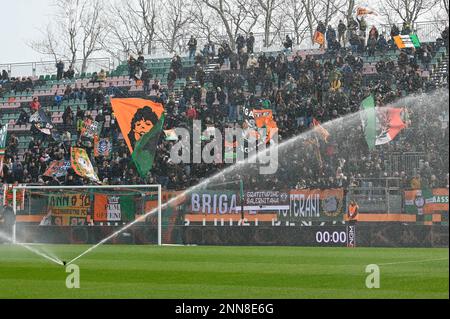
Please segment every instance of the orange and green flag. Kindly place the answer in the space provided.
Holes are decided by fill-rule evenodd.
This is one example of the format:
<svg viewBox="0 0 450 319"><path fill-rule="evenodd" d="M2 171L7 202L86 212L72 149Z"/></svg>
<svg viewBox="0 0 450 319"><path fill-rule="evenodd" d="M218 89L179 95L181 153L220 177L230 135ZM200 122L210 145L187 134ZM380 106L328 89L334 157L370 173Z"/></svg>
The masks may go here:
<svg viewBox="0 0 450 319"><path fill-rule="evenodd" d="M163 128L165 118L163 105L152 101L138 98L113 98L111 102L114 114L117 120L125 141L128 147L134 163L140 176L144 178L151 169L152 169L158 141L161 132Z"/></svg>
<svg viewBox="0 0 450 319"><path fill-rule="evenodd" d="M316 31L313 38L313 42L318 44L323 45L325 43L325 39L324 34L318 31Z"/></svg>

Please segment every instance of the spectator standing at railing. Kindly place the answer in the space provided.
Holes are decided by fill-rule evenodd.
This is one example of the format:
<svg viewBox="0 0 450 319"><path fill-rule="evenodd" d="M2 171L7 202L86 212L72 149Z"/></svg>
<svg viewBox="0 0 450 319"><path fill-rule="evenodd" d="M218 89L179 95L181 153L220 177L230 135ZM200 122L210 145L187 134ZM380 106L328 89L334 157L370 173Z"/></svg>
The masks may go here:
<svg viewBox="0 0 450 319"><path fill-rule="evenodd" d="M128 60L128 65L129 79L135 79L136 77L137 62L135 58L131 55L130 56Z"/></svg>
<svg viewBox="0 0 450 319"><path fill-rule="evenodd" d="M365 38L367 29L367 23L363 16L362 15L361 19L357 19L357 20L359 24L360 36Z"/></svg>
<svg viewBox="0 0 450 319"><path fill-rule="evenodd" d="M405 21L404 21L402 27L402 29L401 34L404 35L409 35L412 31L411 24L409 22Z"/></svg>
<svg viewBox="0 0 450 319"><path fill-rule="evenodd" d="M9 75L7 71L6 70L2 70L1 79L1 80L5 82L9 81Z"/></svg>
<svg viewBox="0 0 450 319"><path fill-rule="evenodd" d="M236 41L237 53L240 54L241 50L245 47L246 43L246 39L245 38L242 34L238 34Z"/></svg>
<svg viewBox="0 0 450 319"><path fill-rule="evenodd" d="M195 55L197 48L197 41L194 37L192 34L188 43L189 57L189 59L193 59Z"/></svg>
<svg viewBox="0 0 450 319"><path fill-rule="evenodd" d="M345 34L347 30L347 28L345 24L344 24L342 20L339 20L338 29L338 42L339 42L341 46L345 48Z"/></svg>
<svg viewBox="0 0 450 319"><path fill-rule="evenodd" d="M332 26L330 25L329 24L326 32L327 48L332 48L333 44L336 39L336 32Z"/></svg>
<svg viewBox="0 0 450 319"><path fill-rule="evenodd" d="M446 28L442 31L441 36L444 42L445 46L447 50L448 53L449 45L449 28L447 25Z"/></svg>
<svg viewBox="0 0 450 319"><path fill-rule="evenodd" d="M140 50L138 53L137 64L137 68L142 71L145 69L145 57L144 57L142 52Z"/></svg>
<svg viewBox="0 0 450 319"><path fill-rule="evenodd" d="M58 61L55 66L56 66L57 70L57 79L58 81L62 79L64 74L64 64L61 59L60 61L59 59L59 63Z"/></svg>
<svg viewBox="0 0 450 319"><path fill-rule="evenodd" d="M400 33L400 31L396 24L393 24L391 28L391 31L390 34L392 40L394 37L399 35Z"/></svg>
<svg viewBox="0 0 450 319"><path fill-rule="evenodd" d="M292 52L293 45L293 41L292 40L289 36L290 35L286 35L286 38L283 44L285 49L285 53Z"/></svg>
<svg viewBox="0 0 450 319"><path fill-rule="evenodd" d="M250 54L252 54L254 51L255 37L254 39L253 32L250 32L249 35L246 40L247 53Z"/></svg>

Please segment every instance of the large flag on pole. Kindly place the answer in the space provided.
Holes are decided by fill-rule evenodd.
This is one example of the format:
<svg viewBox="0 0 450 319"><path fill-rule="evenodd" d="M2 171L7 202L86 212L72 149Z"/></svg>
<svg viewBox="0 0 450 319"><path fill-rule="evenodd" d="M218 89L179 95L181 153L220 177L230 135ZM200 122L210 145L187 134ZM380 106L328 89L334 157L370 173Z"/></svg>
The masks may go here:
<svg viewBox="0 0 450 319"><path fill-rule="evenodd" d="M0 176L3 176L3 161L4 161L6 145L7 131L8 124L7 124L0 128Z"/></svg>
<svg viewBox="0 0 450 319"><path fill-rule="evenodd" d="M163 128L164 120L164 108L161 103L156 103L152 101L138 98L112 98L111 102L114 114L117 120L123 136L126 143L132 156L133 161L141 177L145 177L152 167L160 134Z"/></svg>
<svg viewBox="0 0 450 319"><path fill-rule="evenodd" d="M380 107L376 108L377 118L376 126L377 130L377 135L375 145L380 145L388 143L394 139L406 126L405 118L407 117L406 108Z"/></svg>
<svg viewBox="0 0 450 319"><path fill-rule="evenodd" d="M99 182L99 179L95 172L88 155L84 149L72 147L71 150L71 165L77 175L84 177L86 177L95 182Z"/></svg>
<svg viewBox="0 0 450 319"><path fill-rule="evenodd" d="M390 142L399 134L402 129L406 128L406 123L407 113L405 108L381 107L375 107L375 102L373 96L370 96L362 101L361 106L363 112L361 112L361 117L364 129L366 141L370 150L372 150L378 145L382 145Z"/></svg>

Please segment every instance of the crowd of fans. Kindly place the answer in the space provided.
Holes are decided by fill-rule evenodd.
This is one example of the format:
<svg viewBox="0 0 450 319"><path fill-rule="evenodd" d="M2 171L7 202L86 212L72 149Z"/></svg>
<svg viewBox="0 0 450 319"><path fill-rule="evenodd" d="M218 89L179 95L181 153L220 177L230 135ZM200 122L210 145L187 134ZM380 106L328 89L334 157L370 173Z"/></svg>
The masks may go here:
<svg viewBox="0 0 450 319"><path fill-rule="evenodd" d="M207 43L200 51L193 36L188 43L189 58L195 62L193 67L183 67L181 57L176 54L172 60L165 87L146 67L144 57L140 52L137 58L130 56L128 63L129 77L144 87L142 92L133 92L112 86L104 87L103 83L107 76L103 70L93 76L92 82L101 82L96 89L67 85L62 96L57 94L44 102L34 98L28 110L22 109L17 124L27 123L31 114L43 108L51 119L50 107L68 101L62 117L63 123L54 125L52 136L35 131L22 160L19 159L19 140L16 134L9 134L1 183L34 183L52 185L79 185L93 183L78 176L70 167L66 177L52 178L43 175L53 160L69 159L72 136L79 136L73 144L87 150L102 182L108 184L162 184L165 189L185 189L222 170L230 164L173 164L170 159L170 150L174 142L166 140L162 133L157 149L154 167L145 179L137 174L124 140L119 138L120 130L109 103L108 97L143 96L164 104L166 112L165 130L182 126L192 131L192 120L201 120L204 129L211 125L221 130L242 124L242 107L272 109L279 131L280 142L309 130L313 119L326 122L344 117L359 110L361 101L370 94L374 94L378 106L384 106L406 95L429 92L436 88L436 83L421 76L419 70L432 71L430 63L439 48L445 45L448 53L448 27L442 32L442 38L431 44L422 44L421 48L401 50L394 60L385 53L396 48L392 38L399 34L409 34L411 28L405 23L401 30L394 25L388 37L373 27L367 32L367 23L363 20L352 20L346 25L340 20L337 30L320 22L317 29L326 36L321 55L302 55L300 51L294 53L292 40L288 35L278 56L254 52L255 38L251 33L246 37L238 35L234 51L227 41L219 44ZM307 141L295 150L289 150L291 156L284 156L286 150L281 150L279 170L273 177L254 174L240 172L226 179L242 179L256 189L304 188L315 187L325 188L358 185L360 178L397 177L405 188L419 188L424 185L448 187L448 126L438 128L439 134L428 134L428 126L420 126L420 130L409 134L417 138L409 143L393 143L369 152L360 124L332 133L330 143L318 145L319 153ZM110 137L114 144L110 158L93 157L93 141L80 137L81 124L86 118L100 122L100 137ZM418 170L411 172L400 171L390 172L385 165L386 154L393 152L427 152L427 158ZM29 79L14 80L2 73L3 93L30 90L43 83ZM375 55L381 56L376 65L377 74L363 74L364 59ZM56 64L58 80L74 78L73 66L64 72L64 65L61 61ZM97 110L94 119L79 107L72 109L71 101L86 101L88 110ZM180 91L175 88L176 79L184 79L186 84ZM439 123L438 114L430 113L428 123ZM413 114L411 121L422 121L418 114ZM212 71L207 68L213 63L217 66ZM447 140L446 149L438 146Z"/></svg>

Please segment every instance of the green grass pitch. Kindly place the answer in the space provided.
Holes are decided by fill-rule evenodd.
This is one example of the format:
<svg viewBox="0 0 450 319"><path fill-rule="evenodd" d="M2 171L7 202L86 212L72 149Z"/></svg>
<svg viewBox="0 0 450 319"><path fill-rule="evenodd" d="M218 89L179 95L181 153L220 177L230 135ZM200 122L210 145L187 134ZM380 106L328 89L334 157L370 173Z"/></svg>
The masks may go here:
<svg viewBox="0 0 450 319"><path fill-rule="evenodd" d="M273 299L334 298L449 298L449 276L448 249L386 248L313 248L291 247L210 247L197 246L183 247L129 246L104 245L74 262L80 267L81 289L67 289L65 283L67 274L64 267L48 261L18 246L0 245L0 298L144 298L193 299L266 298ZM41 247L64 260L70 260L90 246L47 245ZM367 289L365 283L367 274L365 270L367 264L380 264L380 289Z"/></svg>

